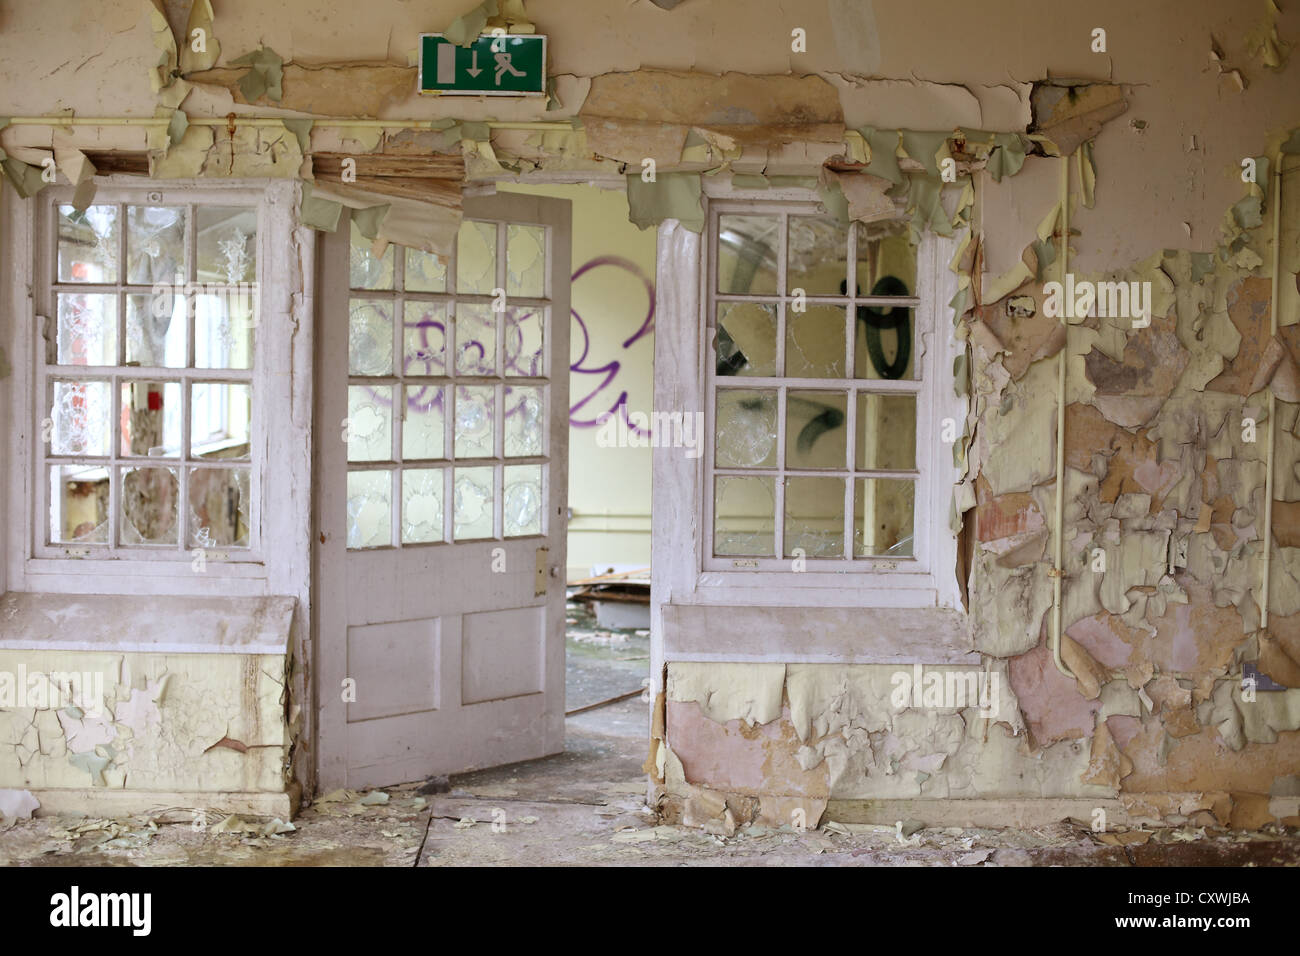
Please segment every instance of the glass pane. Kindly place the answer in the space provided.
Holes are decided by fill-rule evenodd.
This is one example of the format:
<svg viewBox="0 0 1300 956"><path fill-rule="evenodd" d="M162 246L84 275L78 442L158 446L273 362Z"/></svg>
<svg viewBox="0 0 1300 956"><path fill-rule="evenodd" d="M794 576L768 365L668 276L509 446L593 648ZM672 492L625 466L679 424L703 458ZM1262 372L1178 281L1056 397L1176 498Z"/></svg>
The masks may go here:
<svg viewBox="0 0 1300 956"><path fill-rule="evenodd" d="M544 422L545 406L544 388L537 386L506 386L505 391L504 425L504 454L508 457L540 456L544 454Z"/></svg>
<svg viewBox="0 0 1300 956"><path fill-rule="evenodd" d="M491 294L496 285L496 243L497 227L496 223L464 220L460 228L457 247L457 293Z"/></svg>
<svg viewBox="0 0 1300 956"><path fill-rule="evenodd" d="M250 500L250 471L246 469L190 469L189 474L189 548L249 547L248 507Z"/></svg>
<svg viewBox="0 0 1300 956"><path fill-rule="evenodd" d="M540 377L546 375L543 346L544 330L547 308L509 308L504 314L504 359L506 376Z"/></svg>
<svg viewBox="0 0 1300 956"><path fill-rule="evenodd" d="M857 273L856 282L858 295L914 295L916 288L916 247L911 244L907 231L896 232L898 226L883 223L867 224L859 223L857 239Z"/></svg>
<svg viewBox="0 0 1300 956"><path fill-rule="evenodd" d="M503 495L504 535L510 537L542 534L543 493L542 488L542 465L511 465L504 467L504 491Z"/></svg>
<svg viewBox="0 0 1300 956"><path fill-rule="evenodd" d="M186 335L188 319L183 296L160 292L156 295L127 295L126 300L127 307L126 326L126 364L153 367L183 368L187 366Z"/></svg>
<svg viewBox="0 0 1300 956"><path fill-rule="evenodd" d="M122 381L120 394L121 408L120 445L122 456L179 457L182 443L182 390L179 382Z"/></svg>
<svg viewBox="0 0 1300 956"><path fill-rule="evenodd" d="M546 230L544 226L510 224L507 228L507 278L506 291L508 296L540 297L544 296L546 260Z"/></svg>
<svg viewBox="0 0 1300 956"><path fill-rule="evenodd" d="M716 443L715 464L719 467L772 467L776 465L777 395L776 391L759 391L735 389L718 389L716 402Z"/></svg>
<svg viewBox="0 0 1300 956"><path fill-rule="evenodd" d="M191 417L191 448L194 457L209 459L224 459L247 458L249 454L251 411L251 387L246 384L218 383L197 383L192 386Z"/></svg>
<svg viewBox="0 0 1300 956"><path fill-rule="evenodd" d="M184 283L186 275L186 262L185 255L187 210L182 207L127 206L127 241L128 283L152 285L160 283L176 285Z"/></svg>
<svg viewBox="0 0 1300 956"><path fill-rule="evenodd" d="M252 367L252 351L255 329L258 319L258 295L255 285L241 285L214 289L193 296L195 315L195 368L248 369Z"/></svg>
<svg viewBox="0 0 1300 956"><path fill-rule="evenodd" d="M105 467L74 465L61 465L50 468L50 543L108 543L109 475Z"/></svg>
<svg viewBox="0 0 1300 956"><path fill-rule="evenodd" d="M353 375L380 376L393 374L393 319L391 303L381 300L351 299L350 303L349 322L349 373Z"/></svg>
<svg viewBox="0 0 1300 956"><path fill-rule="evenodd" d="M718 251L717 255L718 291L725 294L773 294L777 292L777 280L780 218L772 216L723 215L719 217Z"/></svg>
<svg viewBox="0 0 1300 956"><path fill-rule="evenodd" d="M444 515L443 511L444 469L409 469L402 472L402 542L406 544L439 542L444 541Z"/></svg>
<svg viewBox="0 0 1300 956"><path fill-rule="evenodd" d="M493 538L493 466L455 468L454 491L454 539L459 540Z"/></svg>
<svg viewBox="0 0 1300 956"><path fill-rule="evenodd" d="M857 479L855 483L854 548L855 556L913 557L913 531L915 482L901 479Z"/></svg>
<svg viewBox="0 0 1300 956"><path fill-rule="evenodd" d="M496 370L496 315L488 305L458 303L456 319L456 373L460 375L493 375Z"/></svg>
<svg viewBox="0 0 1300 956"><path fill-rule="evenodd" d="M715 480L714 525L714 554L719 555L744 555L773 557L775 553L774 520L775 504L775 478L768 476L741 477L731 476L717 476Z"/></svg>
<svg viewBox="0 0 1300 956"><path fill-rule="evenodd" d="M393 246L389 244L382 257L377 259L372 255L373 241L362 236L355 222L351 222L350 231L349 279L351 289L375 289L390 290L394 288L394 269L395 255Z"/></svg>
<svg viewBox="0 0 1300 956"><path fill-rule="evenodd" d="M846 416L848 395L844 392L791 390L787 395L786 422L786 467L791 469L830 468L844 469L847 465L847 437Z"/></svg>
<svg viewBox="0 0 1300 956"><path fill-rule="evenodd" d="M392 413L393 391L392 386L349 386L348 416L345 428L348 446L348 461L375 461L392 460Z"/></svg>
<svg viewBox="0 0 1300 956"><path fill-rule="evenodd" d="M847 328L847 311L842 307L809 305L803 313L787 308L786 316L786 337L785 376L795 378L846 378Z"/></svg>
<svg viewBox="0 0 1300 956"><path fill-rule="evenodd" d="M402 456L403 460L440 459L445 457L445 409L443 388L423 385L407 385L405 389L406 413L402 435Z"/></svg>
<svg viewBox="0 0 1300 956"><path fill-rule="evenodd" d="M855 326L855 377L861 379L911 379L916 376L911 355L914 331L911 308L877 307L858 305Z"/></svg>
<svg viewBox="0 0 1300 956"><path fill-rule="evenodd" d="M494 440L495 390L493 386L457 386L456 396L454 452L456 458L482 458L495 456Z"/></svg>
<svg viewBox="0 0 1300 956"><path fill-rule="evenodd" d="M434 254L413 248L405 247L405 275L404 286L406 290L420 292L446 292L446 263Z"/></svg>
<svg viewBox="0 0 1300 956"><path fill-rule="evenodd" d="M776 306L753 303L719 303L717 309L717 330L715 339L716 359L716 375L721 376L773 376L777 374L776 363L777 319Z"/></svg>
<svg viewBox="0 0 1300 956"><path fill-rule="evenodd" d="M196 209L197 224L197 277L199 282L229 284L256 282L257 248L257 210L253 207L227 207L206 206Z"/></svg>
<svg viewBox="0 0 1300 956"><path fill-rule="evenodd" d="M911 470L915 468L916 400L914 395L861 394L857 395L856 454L856 468L867 470Z"/></svg>
<svg viewBox="0 0 1300 956"><path fill-rule="evenodd" d="M403 374L410 376L446 375L446 340L447 308L445 304L407 301L404 307L403 351Z"/></svg>
<svg viewBox="0 0 1300 956"><path fill-rule="evenodd" d="M102 381L53 381L51 454L108 457L111 443L111 429L112 403L109 383Z"/></svg>
<svg viewBox="0 0 1300 956"><path fill-rule="evenodd" d="M392 496L392 471L351 471L347 477L347 548L354 549L391 546Z"/></svg>
<svg viewBox="0 0 1300 956"><path fill-rule="evenodd" d="M845 478L795 477L785 479L785 502L784 547L786 557L795 557L795 548L802 549L804 557L842 557L844 553L844 512Z"/></svg>
<svg viewBox="0 0 1300 956"><path fill-rule="evenodd" d="M845 295L847 287L848 225L827 218L792 217L789 221L787 272L787 288L792 296L796 289L803 289L805 295Z"/></svg>
<svg viewBox="0 0 1300 956"><path fill-rule="evenodd" d="M138 544L176 544L178 540L178 510L179 488L178 472L171 468L143 467L122 470L120 511L121 517L120 543L125 545Z"/></svg>
<svg viewBox="0 0 1300 956"><path fill-rule="evenodd" d="M57 338L57 363L61 365L117 365L117 296L110 294L58 294L57 299L58 333Z"/></svg>
<svg viewBox="0 0 1300 956"><path fill-rule="evenodd" d="M118 207L111 205L91 205L83 212L78 212L70 205L60 205L58 209L58 281L63 282L114 283L118 281L118 232L119 226Z"/></svg>

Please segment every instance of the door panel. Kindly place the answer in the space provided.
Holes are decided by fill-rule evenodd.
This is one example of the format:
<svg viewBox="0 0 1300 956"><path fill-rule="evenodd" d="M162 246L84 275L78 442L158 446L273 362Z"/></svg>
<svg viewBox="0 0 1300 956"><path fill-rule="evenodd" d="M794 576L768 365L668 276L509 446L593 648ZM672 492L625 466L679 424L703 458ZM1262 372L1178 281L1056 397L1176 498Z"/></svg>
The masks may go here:
<svg viewBox="0 0 1300 956"><path fill-rule="evenodd" d="M321 785L378 786L542 756L563 749L565 516L567 507L569 203L560 199L504 194L468 200L455 252L448 263L393 245L376 258L370 244L345 226L325 239L320 259L321 323L316 371L318 506L317 583Z"/></svg>

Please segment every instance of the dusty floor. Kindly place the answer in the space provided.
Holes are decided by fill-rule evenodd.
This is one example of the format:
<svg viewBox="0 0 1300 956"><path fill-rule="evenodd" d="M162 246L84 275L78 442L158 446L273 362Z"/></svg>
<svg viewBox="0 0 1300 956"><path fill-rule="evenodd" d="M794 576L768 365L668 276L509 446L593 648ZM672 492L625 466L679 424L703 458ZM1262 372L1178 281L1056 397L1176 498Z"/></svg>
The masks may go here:
<svg viewBox="0 0 1300 956"><path fill-rule="evenodd" d="M648 704L637 697L568 718L566 752L554 757L452 777L448 793L419 795L420 782L368 793L336 792L303 810L290 828L278 821L208 820L206 828L192 822L160 823L156 817L114 821L41 818L19 822L0 834L0 866L126 866L243 865L247 866L686 865L823 866L831 865L1022 866L1300 865L1300 834L1165 830L1133 835L1129 846L1106 845L1070 823L1024 830L921 829L904 845L893 828L830 824L812 832L751 826L727 840L682 827L659 825L645 806L644 745ZM571 610L568 668L569 710L635 690L648 669L648 639L635 633L615 634L595 628L585 614Z"/></svg>

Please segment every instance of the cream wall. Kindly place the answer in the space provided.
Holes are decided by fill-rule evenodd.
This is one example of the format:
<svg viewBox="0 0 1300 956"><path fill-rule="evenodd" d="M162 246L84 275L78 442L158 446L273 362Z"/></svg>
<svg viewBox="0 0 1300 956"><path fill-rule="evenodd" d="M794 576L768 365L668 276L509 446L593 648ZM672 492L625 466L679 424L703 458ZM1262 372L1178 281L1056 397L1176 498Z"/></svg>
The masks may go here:
<svg viewBox="0 0 1300 956"><path fill-rule="evenodd" d="M650 447L600 447L600 428L593 423L604 413L616 408L625 392L627 413L652 411L653 343L652 293L655 270L656 235L654 229L640 230L629 222L625 192L584 185L529 186L500 183L499 190L551 196L571 201L573 209L571 323L569 502L568 568L570 578L589 576L593 567L650 566Z"/></svg>

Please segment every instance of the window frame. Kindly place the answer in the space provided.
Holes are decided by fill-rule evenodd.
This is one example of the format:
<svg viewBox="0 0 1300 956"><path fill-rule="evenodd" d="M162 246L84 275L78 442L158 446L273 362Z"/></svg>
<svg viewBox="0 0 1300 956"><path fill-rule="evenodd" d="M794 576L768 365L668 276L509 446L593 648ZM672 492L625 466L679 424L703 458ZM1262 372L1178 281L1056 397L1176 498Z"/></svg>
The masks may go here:
<svg viewBox="0 0 1300 956"><path fill-rule="evenodd" d="M656 546L657 580L672 593L672 604L884 608L963 608L957 576L957 540L948 520L960 474L953 460L953 444L940 441L942 419L952 418L959 436L968 403L955 392L954 363L965 347L957 341L948 304L957 292L957 276L948 267L959 249L959 237L942 237L926 232L918 246L914 352L922 387L918 393L917 469L926 488L916 494L916 560L887 568L893 558L823 559L841 568L821 571L809 558L805 570L795 572L792 558L772 559L772 569L728 567L733 559L711 557L712 511L711 448L694 461L684 461L679 449L655 449L655 534L660 542L684 534L693 542L693 554L684 560ZM667 376L656 373L656 405L704 411L708 441L712 443L711 343L708 316L713 280L713 253L710 245L718 212L818 209L815 190L799 188L737 189L726 183L706 184L702 203L706 215L702 233L692 233L674 221L660 227L658 282L663 307L658 320L656 369L673 368ZM684 282L684 288L667 291L672 282Z"/></svg>
<svg viewBox="0 0 1300 956"><path fill-rule="evenodd" d="M45 382L59 377L58 366L44 367L45 322L56 322L57 204L70 202L72 187L52 186L25 202L9 192L4 198L4 260L8 265L9 338L13 369L10 436L14 454L8 470L9 559L5 584L12 590L82 593L204 593L263 594L290 589L291 568L272 567L263 543L286 536L297 539L294 522L309 523L310 484L271 469L279 448L296 460L299 446L310 449L310 420L301 421L295 392L302 389L310 400L311 384L289 382L289 373L312 338L297 325L303 306L310 306L296 270L313 257L309 231L295 228L293 183L203 183L190 180L142 183L136 177L118 176L101 178L94 203L205 206L249 206L257 211L258 225L256 286L259 302L251 370L168 368L160 379L190 382L248 382L254 398L249 428L249 459L237 463L249 469L249 547L206 547L201 571L195 567L194 548L168 545L110 548L106 545L46 544L49 517L41 421L49 415ZM184 455L179 458L140 458L144 466L186 468L190 464ZM115 369L121 378L135 378L133 366ZM73 377L82 366L67 367Z"/></svg>

